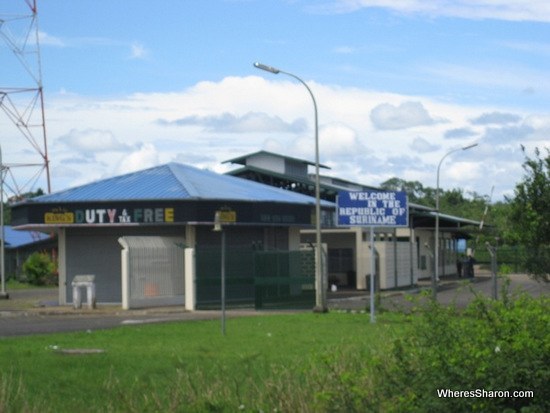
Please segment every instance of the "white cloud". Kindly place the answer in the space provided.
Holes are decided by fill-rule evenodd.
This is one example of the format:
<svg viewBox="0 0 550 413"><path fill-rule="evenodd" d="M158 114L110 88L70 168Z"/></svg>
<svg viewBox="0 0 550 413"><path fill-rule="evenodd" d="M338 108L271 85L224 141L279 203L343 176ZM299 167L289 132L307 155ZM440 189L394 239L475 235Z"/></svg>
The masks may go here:
<svg viewBox="0 0 550 413"><path fill-rule="evenodd" d="M264 113L254 112L249 112L241 116L225 112L220 114L205 116L198 116L194 115L185 117L170 121L162 119L158 121L160 125L175 126L199 126L213 132L234 133L249 133L253 132L274 133L296 133L303 132L307 127L306 121L302 118L287 122L283 121L279 116L270 116Z"/></svg>
<svg viewBox="0 0 550 413"><path fill-rule="evenodd" d="M446 131L445 132L444 137L447 139L458 139L476 136L477 134L475 131L468 127L462 127L460 128L451 129Z"/></svg>
<svg viewBox="0 0 550 413"><path fill-rule="evenodd" d="M453 162L449 162L445 167L446 168L441 168L441 177L444 178L446 177L450 179L457 184L454 185L467 184L473 182L481 177L482 169L482 164L478 162L466 161L460 161L455 159Z"/></svg>
<svg viewBox="0 0 550 413"><path fill-rule="evenodd" d="M356 48L349 46L338 46L340 47L335 47L333 50L334 53L339 54L352 54L356 52L357 51Z"/></svg>
<svg viewBox="0 0 550 413"><path fill-rule="evenodd" d="M279 140L278 142L278 140L271 138L265 140L262 144L262 149L271 152L275 153L286 154L285 151L286 147L285 149Z"/></svg>
<svg viewBox="0 0 550 413"><path fill-rule="evenodd" d="M96 153L115 151L124 151L129 149L129 146L118 141L111 131L91 128L88 128L83 130L75 129L71 129L67 134L60 136L57 140L57 142L62 144L71 150L75 151L88 157Z"/></svg>
<svg viewBox="0 0 550 413"><path fill-rule="evenodd" d="M520 126L512 125L514 126L494 127L487 128L482 138L485 141L497 145L501 144L514 143L518 144L530 139L531 135L535 132L533 128L527 125L518 125Z"/></svg>
<svg viewBox="0 0 550 413"><path fill-rule="evenodd" d="M409 146L413 151L419 153L423 153L432 152L437 150L441 147L440 146L429 142L425 139L421 137L416 137L413 141Z"/></svg>
<svg viewBox="0 0 550 413"><path fill-rule="evenodd" d="M359 155L365 154L367 150L360 141L356 132L348 126L340 123L332 123L327 125L323 125L319 131L319 146L321 163L326 163L326 161L335 160L347 160L349 161ZM293 142L291 147L293 152L299 155L299 157L310 160L314 160L315 146L314 134L301 136Z"/></svg>
<svg viewBox="0 0 550 413"><path fill-rule="evenodd" d="M534 42L523 42L517 41L513 42L511 41L500 43L507 48L519 51L526 52L543 55L550 55L550 43Z"/></svg>
<svg viewBox="0 0 550 413"><path fill-rule="evenodd" d="M527 125L533 128L533 129L542 130L546 133L550 134L550 114L546 115L536 114L538 115L532 115L527 117L524 122Z"/></svg>
<svg viewBox="0 0 550 413"><path fill-rule="evenodd" d="M64 41L61 38L54 36L42 31L38 32L39 41L40 45L54 46L59 47L65 47L66 45Z"/></svg>
<svg viewBox="0 0 550 413"><path fill-rule="evenodd" d="M324 152L335 155L349 155L358 152L364 152L365 150L364 146L360 141L356 132L350 126L339 123L331 123L321 128L320 133L320 146L324 148Z"/></svg>
<svg viewBox="0 0 550 413"><path fill-rule="evenodd" d="M474 119L470 122L474 125L502 124L516 123L522 119L520 115L510 113L496 112L492 112L488 113L484 113L478 117Z"/></svg>
<svg viewBox="0 0 550 413"><path fill-rule="evenodd" d="M370 118L376 128L384 130L390 130L405 129L417 126L433 124L435 122L424 107L421 102L405 102L397 106L387 103L381 104L372 109L370 114Z"/></svg>
<svg viewBox="0 0 550 413"><path fill-rule="evenodd" d="M148 53L147 49L141 44L139 43L134 43L132 44L131 45L131 53L130 57L133 59L142 59L146 57Z"/></svg>
<svg viewBox="0 0 550 413"><path fill-rule="evenodd" d="M144 93L110 99L93 99L67 94L50 97L48 110L51 165L56 171L54 188L58 189L166 162L177 161L221 172L234 167L220 162L262 149L314 161L314 135L312 102L302 85L276 78L268 81L259 76L229 77L216 82L202 82L182 91L167 93ZM319 106L320 161L332 167L332 171L323 171L338 177L375 186L394 175L407 180L420 180L424 185L434 187L438 162L451 149L470 142L474 136L481 136L479 146L461 157L454 155L446 161L445 178L441 183L444 188L470 186L479 193L487 194L493 184L497 185L495 197L511 189L521 177L522 156L519 145L525 141L540 146L550 127L550 117L542 114L522 114L525 121L511 124L471 125L470 121L491 113L514 113L505 108L460 106L418 96L406 96L359 89L330 86L308 81ZM385 101L386 115L370 120L369 115ZM158 119L185 120L175 127L166 127ZM450 168L456 162L471 162L461 165L462 174ZM75 158L82 161L77 168L67 161ZM446 123L434 121L442 118L448 119ZM502 174L501 170L510 170L511 174ZM450 137L457 141L449 146ZM73 174L76 168L82 176Z"/></svg>
<svg viewBox="0 0 550 413"><path fill-rule="evenodd" d="M545 0L455 0L432 0L428 1L422 0L332 0L323 2L322 6L318 6L314 9L326 12L347 13L356 11L363 8L387 8L403 14L414 14L427 15L433 17L455 17L471 19L493 19L517 21L531 21L550 22L550 4Z"/></svg>
<svg viewBox="0 0 550 413"><path fill-rule="evenodd" d="M159 165L159 155L154 145L149 143L141 145L139 149L124 156L119 162L115 169L115 174L122 174L136 171Z"/></svg>
<svg viewBox="0 0 550 413"><path fill-rule="evenodd" d="M475 86L484 90L493 90L497 88L504 90L521 90L525 93L532 94L539 91L546 92L550 91L550 83L546 72L533 67L529 67L521 62L517 62L513 63L509 61L495 62L487 63L482 60L471 65L465 64L442 63L438 61L434 61L417 69L433 79L438 79L459 84Z"/></svg>
<svg viewBox="0 0 550 413"><path fill-rule="evenodd" d="M129 48L129 59L144 59L149 55L149 51L143 44L136 42L129 44L127 42L109 38L101 37L82 37L64 38L52 35L43 31L38 32L40 46L65 47L79 48L86 47L114 47Z"/></svg>

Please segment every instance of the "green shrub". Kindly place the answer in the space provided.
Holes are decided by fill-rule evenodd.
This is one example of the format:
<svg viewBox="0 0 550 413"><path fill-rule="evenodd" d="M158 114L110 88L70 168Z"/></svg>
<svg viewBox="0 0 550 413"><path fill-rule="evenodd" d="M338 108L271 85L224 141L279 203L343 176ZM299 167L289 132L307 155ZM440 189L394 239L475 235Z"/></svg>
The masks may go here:
<svg viewBox="0 0 550 413"><path fill-rule="evenodd" d="M550 411L550 336L548 332L550 324L550 300L547 296L535 299L523 294L512 298L506 293L501 301L495 301L479 295L461 314L454 307L446 308L432 302L424 309L421 317L408 337L394 342L388 356L380 358L374 366L377 392L382 396L381 405L384 411L422 412L427 411L539 412ZM466 396L446 398L438 396L438 391L468 391ZM512 397L513 391L534 391L533 397ZM509 397L488 397L498 391L510 391Z"/></svg>
<svg viewBox="0 0 550 413"><path fill-rule="evenodd" d="M497 301L478 295L465 310L460 311L455 307L444 307L430 300L420 306L419 313L411 315L409 332L392 340L375 354L366 354L362 351L336 351L324 358L325 367L309 373L319 376L316 401L319 412L356 412L369 411L392 412L463 412L467 411L536 413L550 411L550 333L550 297L533 298L525 294L511 296L506 288L501 295L502 299ZM513 391L533 391L533 397L513 397ZM454 397L440 397L443 391L466 392ZM509 391L509 397L497 392Z"/></svg>
<svg viewBox="0 0 550 413"><path fill-rule="evenodd" d="M23 272L25 275L28 282L34 285L47 285L54 284L56 279L55 274L56 266L47 253L35 252L29 256L23 265Z"/></svg>
<svg viewBox="0 0 550 413"><path fill-rule="evenodd" d="M514 269L513 269L512 265L508 264L501 264L499 267L498 273L501 275L508 275L514 273Z"/></svg>

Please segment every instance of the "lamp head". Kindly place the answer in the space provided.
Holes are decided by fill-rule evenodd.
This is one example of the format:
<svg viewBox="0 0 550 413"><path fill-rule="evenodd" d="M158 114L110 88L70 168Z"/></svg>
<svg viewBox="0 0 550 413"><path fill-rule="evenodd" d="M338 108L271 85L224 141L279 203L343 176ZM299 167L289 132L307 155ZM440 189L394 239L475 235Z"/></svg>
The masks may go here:
<svg viewBox="0 0 550 413"><path fill-rule="evenodd" d="M263 70L276 74L277 74L281 71L279 69L257 62L256 61L253 65L257 68Z"/></svg>
<svg viewBox="0 0 550 413"><path fill-rule="evenodd" d="M475 144L471 144L461 148L463 150L467 150L472 148L478 146L478 143L473 143Z"/></svg>

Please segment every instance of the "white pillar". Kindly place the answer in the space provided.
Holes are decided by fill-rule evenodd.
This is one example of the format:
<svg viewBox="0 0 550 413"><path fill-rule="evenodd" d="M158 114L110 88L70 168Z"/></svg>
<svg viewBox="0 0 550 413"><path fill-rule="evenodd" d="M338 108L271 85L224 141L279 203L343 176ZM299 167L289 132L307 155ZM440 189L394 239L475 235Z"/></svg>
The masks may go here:
<svg viewBox="0 0 550 413"><path fill-rule="evenodd" d="M130 307L130 295L129 276L130 278L129 270L130 266L129 259L129 246L127 242L122 237L118 239L119 244L123 247L121 254L121 273L122 303L122 308L127 311Z"/></svg>
<svg viewBox="0 0 550 413"><path fill-rule="evenodd" d="M196 308L196 275L195 252L195 248L186 248L185 253L185 309L189 311L194 311Z"/></svg>

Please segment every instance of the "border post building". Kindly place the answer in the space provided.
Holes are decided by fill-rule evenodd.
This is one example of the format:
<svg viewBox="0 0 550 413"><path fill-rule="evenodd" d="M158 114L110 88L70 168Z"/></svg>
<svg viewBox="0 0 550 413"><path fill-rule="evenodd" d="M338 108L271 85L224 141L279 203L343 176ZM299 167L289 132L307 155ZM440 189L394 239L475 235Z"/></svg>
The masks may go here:
<svg viewBox="0 0 550 413"><path fill-rule="evenodd" d="M409 202L409 225L405 228L375 228L376 273L379 278L377 285L384 290L415 285L419 279L429 278L434 271L434 261L433 256L436 209ZM327 248L329 285L334 283L339 287L363 290L368 289L368 279L371 269L369 246L369 231L364 228L355 227L345 228L334 226L335 219L323 221L322 239ZM226 174L259 182L292 191L314 196L314 176L307 171L312 162L265 151L260 151L223 162L242 165ZM469 238L467 228L473 226L478 226L480 222L440 213L440 276L456 275L456 261L458 257L458 239ZM381 190L376 187L331 176L323 175L320 180L320 195L323 200L335 203L339 191L364 191ZM305 245L314 241L314 230L305 227L301 232L301 242Z"/></svg>
<svg viewBox="0 0 550 413"><path fill-rule="evenodd" d="M107 179L27 200L12 206L12 224L17 229L57 233L58 238L59 260L59 304L68 304L73 301L71 283L75 275L95 274L96 302L122 304L124 308L155 305L183 304L189 297L190 289L197 288L196 292L191 292L198 305L219 300L214 292L219 290L219 264L220 234L213 231L216 212L224 211L224 216L234 217L225 226L228 248L268 251L300 251L300 229L313 228L312 221L315 205L314 197L177 163L171 163ZM250 265L243 265L229 274L228 299L234 297L236 301L248 290L248 300L254 301L254 268ZM323 200L322 209L327 217L333 217L334 204ZM182 257L197 259L193 266L184 261ZM251 262L237 257L235 264ZM266 273L270 266L264 266Z"/></svg>

